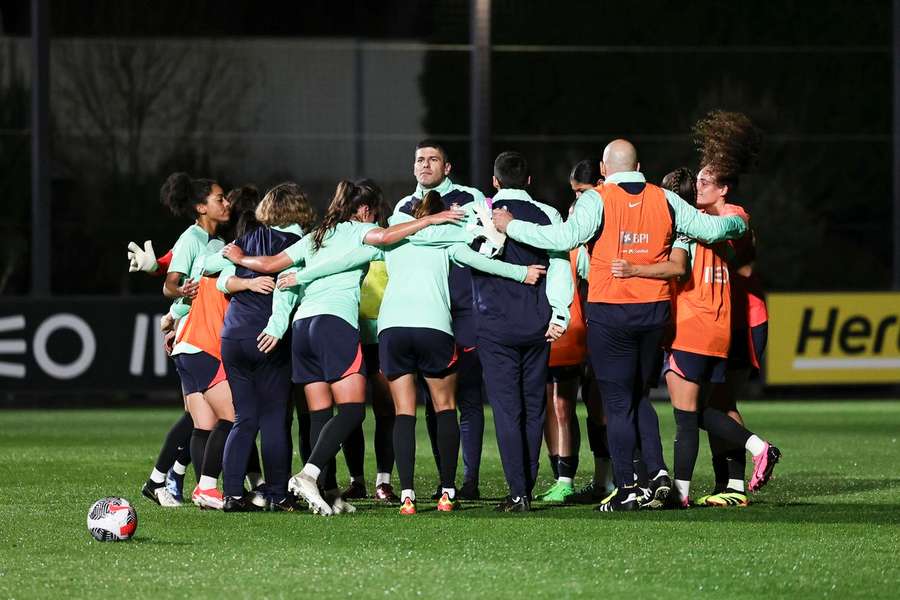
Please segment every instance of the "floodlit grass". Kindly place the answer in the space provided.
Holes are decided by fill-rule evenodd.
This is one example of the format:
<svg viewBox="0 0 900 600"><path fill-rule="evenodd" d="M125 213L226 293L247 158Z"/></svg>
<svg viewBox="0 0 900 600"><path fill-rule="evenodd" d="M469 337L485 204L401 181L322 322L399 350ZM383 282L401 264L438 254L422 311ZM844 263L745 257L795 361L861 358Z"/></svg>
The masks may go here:
<svg viewBox="0 0 900 600"><path fill-rule="evenodd" d="M741 406L751 428L778 444L785 456L769 486L753 497L751 507L604 515L585 507L554 507L538 504L529 515L496 515L490 502L468 504L457 514L437 514L431 502L420 500L420 515L402 519L395 510L361 501L358 514L324 518L305 513L225 514L193 508L160 509L138 493L177 410L120 410L0 411L0 598L118 597L302 597L306 595L368 597L594 597L753 597L897 597L900 574L900 402L840 402L748 402ZM94 500L105 495L123 495L137 507L139 518L137 536L129 543L94 542L85 527L86 511ZM489 419L482 472L482 494L495 499L506 493L492 428ZM420 418L417 475L418 494L426 498L437 481L423 422ZM700 494L711 484L708 451L701 449L694 492ZM671 458L672 420L669 407L657 404L667 455ZM588 476L592 459L584 446L577 486ZM542 465L539 491L549 485L549 467ZM375 471L371 449L367 458L370 492Z"/></svg>

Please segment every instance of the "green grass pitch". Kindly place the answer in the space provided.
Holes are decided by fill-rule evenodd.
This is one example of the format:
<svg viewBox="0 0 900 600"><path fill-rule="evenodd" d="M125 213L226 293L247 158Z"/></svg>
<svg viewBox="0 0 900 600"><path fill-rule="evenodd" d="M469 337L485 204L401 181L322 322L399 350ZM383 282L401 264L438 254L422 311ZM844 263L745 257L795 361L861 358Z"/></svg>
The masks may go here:
<svg viewBox="0 0 900 600"><path fill-rule="evenodd" d="M712 598L898 597L900 566L900 402L745 402L742 408L750 426L779 445L785 455L768 487L754 497L751 507L602 515L586 507L552 507L540 505L529 515L496 515L488 502L468 504L457 514L437 514L431 502L420 500L420 515L403 519L393 509L360 502L358 514L323 518L306 513L222 514L193 508L162 509L143 499L138 490L152 466L158 447L177 410L0 411L0 598L124 597L259 598L291 597L440 598L633 597ZM135 504L140 518L137 536L127 544L94 542L85 527L86 511L95 498L121 494ZM482 493L493 498L504 494L503 476L489 419L482 475ZM417 474L418 493L426 497L437 477L420 417ZM694 487L698 495L711 485L708 452L702 448ZM657 404L668 460L673 436L671 408ZM592 461L584 443L577 487L588 475ZM538 489L549 485L549 467L543 462ZM367 458L368 477L375 478L371 449Z"/></svg>

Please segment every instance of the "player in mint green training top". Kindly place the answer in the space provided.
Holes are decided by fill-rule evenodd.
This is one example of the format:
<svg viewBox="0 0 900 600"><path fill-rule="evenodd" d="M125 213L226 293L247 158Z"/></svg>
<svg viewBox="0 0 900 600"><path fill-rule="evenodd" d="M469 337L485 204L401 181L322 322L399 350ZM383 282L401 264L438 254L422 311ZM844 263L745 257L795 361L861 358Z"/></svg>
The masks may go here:
<svg viewBox="0 0 900 600"><path fill-rule="evenodd" d="M305 287L303 301L295 313L292 338L294 382L303 385L310 411L312 452L302 471L291 479L290 489L305 499L317 513L329 515L335 512L352 512L354 508L342 500L336 487L325 491L328 501L319 494L317 480L322 471L333 459L347 435L363 421L366 373L362 355L358 325L359 313L360 283L368 262L358 267L318 278ZM432 224L455 222L463 219L462 211L451 210L382 229L373 223L376 201L371 189L342 180L321 224L308 236L275 257L247 257L235 246L226 247L225 255L235 263L258 272L277 272L296 263L312 270L365 244L391 245ZM267 332L260 334L260 349L272 349L279 338ZM333 404L338 408L337 416L330 418Z"/></svg>

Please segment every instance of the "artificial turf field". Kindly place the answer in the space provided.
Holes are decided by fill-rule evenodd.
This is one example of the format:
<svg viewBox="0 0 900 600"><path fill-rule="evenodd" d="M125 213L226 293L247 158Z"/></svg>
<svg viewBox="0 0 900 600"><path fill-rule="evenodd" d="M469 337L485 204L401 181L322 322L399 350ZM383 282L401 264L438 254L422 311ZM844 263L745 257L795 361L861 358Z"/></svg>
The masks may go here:
<svg viewBox="0 0 900 600"><path fill-rule="evenodd" d="M144 499L138 491L153 464L158 447L178 410L98 410L0 411L0 598L118 597L299 597L313 593L324 597L607 597L762 598L777 597L900 598L900 402L745 402L741 408L751 427L778 444L785 455L768 487L753 497L751 507L604 515L585 507L536 505L528 515L496 515L490 502L466 504L459 513L441 514L420 497L418 516L401 518L394 509L361 502L357 514L325 518L306 513L225 514L193 508L162 509ZM86 511L93 501L108 494L126 497L136 506L140 520L135 539L125 543L98 543L85 530ZM488 412L481 491L491 499L504 495L503 478ZM423 498L433 488L437 475L420 417L416 487ZM711 485L708 451L702 447L694 487L698 494ZM657 404L667 456L671 460L672 421L670 408ZM590 476L591 458L583 446L577 486ZM549 486L549 467L542 462L539 491ZM375 477L372 455L367 456L368 477Z"/></svg>

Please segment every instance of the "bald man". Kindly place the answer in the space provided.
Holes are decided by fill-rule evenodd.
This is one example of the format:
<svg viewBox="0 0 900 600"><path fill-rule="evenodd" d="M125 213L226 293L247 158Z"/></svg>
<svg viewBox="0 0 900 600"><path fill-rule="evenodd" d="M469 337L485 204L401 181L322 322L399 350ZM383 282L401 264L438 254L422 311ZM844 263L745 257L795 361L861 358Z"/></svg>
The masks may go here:
<svg viewBox="0 0 900 600"><path fill-rule="evenodd" d="M656 360L663 334L671 316L669 281L631 278L621 279L612 277L611 260L622 257L635 264L652 264L666 261L675 235L679 233L707 243L740 237L748 227L741 217L715 217L702 213L675 194L647 182L641 172L635 147L628 140L618 139L605 146L600 167L606 182L580 195L567 222L543 226L518 220L508 211L494 210L494 221L497 228L511 239L537 248L562 251L590 242L591 254L587 311L589 354L607 416L608 438L618 490L608 501L596 508L603 512L658 508L665 505L672 484L663 460L656 413L645 396L651 382L659 376ZM632 460L639 432L643 456L651 476L649 492L636 486Z"/></svg>

